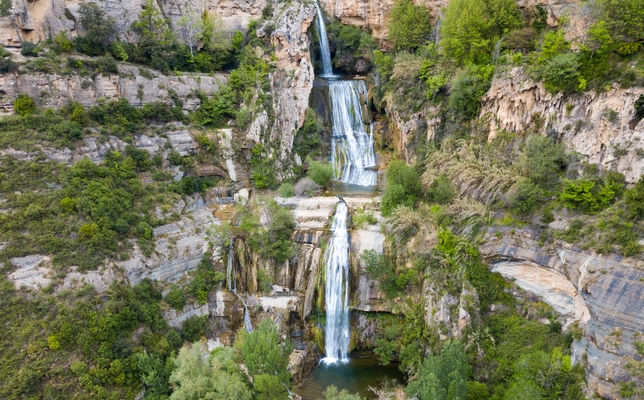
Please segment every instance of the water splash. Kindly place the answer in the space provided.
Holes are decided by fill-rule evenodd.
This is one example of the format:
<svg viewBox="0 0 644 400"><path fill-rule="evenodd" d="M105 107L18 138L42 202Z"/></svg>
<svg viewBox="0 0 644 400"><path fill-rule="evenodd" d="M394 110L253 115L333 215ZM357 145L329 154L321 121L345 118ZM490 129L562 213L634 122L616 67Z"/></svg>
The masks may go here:
<svg viewBox="0 0 644 400"><path fill-rule="evenodd" d="M244 325L247 332L252 333L253 329L247 305L243 298L237 293L236 286L236 272L234 269L234 241L232 237L229 238L230 241L226 271L226 278L227 286L228 290L232 291L240 300L245 308L244 315Z"/></svg>
<svg viewBox="0 0 644 400"><path fill-rule="evenodd" d="M325 296L326 318L325 343L326 357L321 361L328 365L339 362L348 362L348 352L350 337L349 314L349 234L347 228L348 208L342 200L337 207L331 228L333 233L331 237L326 255Z"/></svg>
<svg viewBox="0 0 644 400"><path fill-rule="evenodd" d="M317 16L317 24L320 48L321 52L322 62L322 77L331 78L336 76L333 74L331 61L330 50L326 28L321 9L316 0Z"/></svg>
<svg viewBox="0 0 644 400"><path fill-rule="evenodd" d="M332 144L332 161L336 174L336 178L345 183L366 186L373 186L377 184L376 160L374 152L374 142L372 126L369 122L369 133L366 132L363 117L363 107L367 106L368 93L365 82L361 80L353 80L349 81L329 81L329 96L332 108L333 137Z"/></svg>

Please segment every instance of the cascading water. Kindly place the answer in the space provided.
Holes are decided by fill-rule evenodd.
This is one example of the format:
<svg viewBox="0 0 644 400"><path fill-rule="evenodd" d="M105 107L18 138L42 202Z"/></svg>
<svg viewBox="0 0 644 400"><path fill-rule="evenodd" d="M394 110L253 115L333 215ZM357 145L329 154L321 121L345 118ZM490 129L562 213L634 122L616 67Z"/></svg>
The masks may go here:
<svg viewBox="0 0 644 400"><path fill-rule="evenodd" d="M328 365L339 361L348 362L348 350L350 338L349 313L349 234L347 228L348 208L342 200L338 205L332 223L332 234L326 255L325 295L326 311L326 319L325 342L326 356L322 361Z"/></svg>
<svg viewBox="0 0 644 400"><path fill-rule="evenodd" d="M322 61L322 70L323 72L322 77L334 77L332 69L331 61L329 44L328 39L326 28L321 10L316 0L315 4L317 8L317 24Z"/></svg>
<svg viewBox="0 0 644 400"><path fill-rule="evenodd" d="M336 174L336 178L346 183L364 186L375 186L377 182L376 161L374 152L372 127L369 123L370 133L366 133L362 110L367 106L368 93L365 82L361 80L353 80L349 81L329 81L329 96L332 108L333 135L332 146L332 161Z"/></svg>
<svg viewBox="0 0 644 400"><path fill-rule="evenodd" d="M252 333L253 331L252 325L249 314L247 305L243 298L237 293L236 286L236 272L234 269L234 242L232 237L229 238L230 242L228 254L227 266L226 271L226 277L227 285L228 289L234 293L240 300L244 306L245 310L243 320L244 318L244 325L247 332Z"/></svg>

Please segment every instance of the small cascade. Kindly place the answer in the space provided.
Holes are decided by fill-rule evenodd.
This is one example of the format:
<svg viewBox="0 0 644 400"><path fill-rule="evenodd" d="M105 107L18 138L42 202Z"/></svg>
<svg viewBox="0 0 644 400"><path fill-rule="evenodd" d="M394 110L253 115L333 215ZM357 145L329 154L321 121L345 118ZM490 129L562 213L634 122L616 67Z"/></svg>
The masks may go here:
<svg viewBox="0 0 644 400"><path fill-rule="evenodd" d="M347 205L341 200L336 209L331 228L332 234L326 255L325 295L326 321L325 340L326 356L322 361L326 364L332 364L338 362L348 362L348 351L350 339L349 309L349 234L347 229L348 211Z"/></svg>
<svg viewBox="0 0 644 400"><path fill-rule="evenodd" d="M226 273L226 277L227 285L228 289L236 293L236 273L233 269L234 267L234 242L233 237L229 238L230 242L228 254Z"/></svg>
<svg viewBox="0 0 644 400"><path fill-rule="evenodd" d="M237 293L236 286L236 272L234 269L234 241L232 237L230 239L226 272L226 278L227 286L228 290L232 291L240 300L244 306L245 310L243 320L244 318L244 325L247 332L252 333L253 331L252 325L247 305L243 298Z"/></svg>
<svg viewBox="0 0 644 400"><path fill-rule="evenodd" d="M320 45L322 62L322 77L330 78L334 77L332 69L330 50L326 28L321 10L316 0L317 16L317 23L318 33L320 41Z"/></svg>
<svg viewBox="0 0 644 400"><path fill-rule="evenodd" d="M363 117L363 106L367 106L368 93L365 82L361 80L353 80L349 81L329 81L329 96L332 108L333 137L332 144L332 161L337 179L345 183L363 186L373 186L377 184L376 160L374 152L374 142L372 126L369 122L369 133L366 132Z"/></svg>

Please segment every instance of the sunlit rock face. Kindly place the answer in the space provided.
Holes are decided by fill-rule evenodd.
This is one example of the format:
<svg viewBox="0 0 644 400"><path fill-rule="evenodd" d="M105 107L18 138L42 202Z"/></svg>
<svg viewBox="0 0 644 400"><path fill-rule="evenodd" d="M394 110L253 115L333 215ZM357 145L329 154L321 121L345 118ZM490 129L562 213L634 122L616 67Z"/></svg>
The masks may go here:
<svg viewBox="0 0 644 400"><path fill-rule="evenodd" d="M528 229L514 233L504 232L500 237L490 234L486 235L487 243L481 247L481 253L488 260L493 271L498 272L526 291L535 295L548 304L569 323L578 322L583 328L583 338L573 341L572 352L574 361L584 363L589 387L604 398L619 399L620 384L629 380L630 376L625 368L625 360L629 357L637 357L637 350L634 345L636 333L644 330L644 273L642 261L611 255L598 255L592 252L580 250L573 245L557 241L554 246L542 247Z"/></svg>
<svg viewBox="0 0 644 400"><path fill-rule="evenodd" d="M533 81L519 68L512 68L506 72L496 75L489 90L482 100L481 117L490 119L490 139L500 131L524 132L530 129L537 129L539 133L560 138L568 148L584 156L584 161L599 164L606 168L623 173L630 184L636 182L644 171L644 160L637 154L644 150L644 122L635 119L635 103L644 93L644 88L636 87L621 89L616 84L610 90L601 93L589 92L573 97L564 97L561 93L553 95L545 90L542 83ZM535 115L543 122L535 128ZM621 155L616 149L625 150L627 154Z"/></svg>

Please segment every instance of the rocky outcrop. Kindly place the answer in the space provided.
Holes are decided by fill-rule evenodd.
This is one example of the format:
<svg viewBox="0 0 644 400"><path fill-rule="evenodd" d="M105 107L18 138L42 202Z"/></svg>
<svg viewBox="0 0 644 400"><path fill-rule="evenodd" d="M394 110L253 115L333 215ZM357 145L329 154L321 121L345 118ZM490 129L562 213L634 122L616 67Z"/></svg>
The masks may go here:
<svg viewBox="0 0 644 400"><path fill-rule="evenodd" d="M269 79L272 98L273 122L268 124L266 111L258 112L248 132L247 139L263 143L267 149L275 148L275 143L280 143L275 155L281 167L290 162L295 133L303 124L314 79L314 72L309 51L309 40L307 32L316 15L315 4L303 1L296 1L287 3L278 3L273 13L273 17L258 30L257 35L263 38L271 28L270 41L275 50L276 61L278 69L270 73ZM287 173L286 168L278 168L278 175ZM296 154L293 162L299 165L301 161Z"/></svg>
<svg viewBox="0 0 644 400"><path fill-rule="evenodd" d="M638 87L622 89L615 84L610 90L601 93L589 92L572 96L565 96L561 93L553 95L545 90L542 84L532 80L520 68L516 67L497 75L493 80L491 88L483 98L481 116L490 120L490 139L500 131L523 132L530 130L561 139L569 148L584 156L584 161L599 164L609 169L623 173L628 183L636 182L644 171L644 122L635 119L634 103L644 94L644 88Z"/></svg>
<svg viewBox="0 0 644 400"><path fill-rule="evenodd" d="M321 0L320 2L330 16L338 18L341 23L367 28L375 38L379 40L381 47L387 47L388 27L394 2L394 0ZM522 8L533 7L537 5L544 6L548 11L548 22L555 25L563 15L567 15L572 17L578 14L580 0L517 0L517 4ZM415 0L415 4L422 4L430 8L435 20L441 18L441 9L448 4L450 0Z"/></svg>
<svg viewBox="0 0 644 400"><path fill-rule="evenodd" d="M535 294L569 319L575 320L583 326L583 337L573 343L573 359L585 365L589 387L605 399L619 399L620 384L631 379L624 366L629 356L638 358L633 335L644 330L644 261L627 259L614 255L605 256L581 250L569 244L557 242L548 247L539 246L535 232L524 230L512 234L508 231L497 237L490 231L486 238L488 242L481 247L481 251L493 268L507 277L513 277L517 285ZM512 261L508 263L497 264L499 261Z"/></svg>
<svg viewBox="0 0 644 400"><path fill-rule="evenodd" d="M17 288L25 287L31 289L41 289L49 286L52 281L53 270L51 264L51 258L43 255L32 255L28 256L10 259L10 263L18 269L9 274L9 278Z"/></svg>
<svg viewBox="0 0 644 400"><path fill-rule="evenodd" d="M216 253L219 249L210 249L206 237L206 230L214 225L218 225L219 221L215 219L202 198L189 198L192 204L186 205L180 220L176 222L160 226L154 229L155 251L147 258L136 244L131 259L120 263L127 276L129 283L134 286L143 279L148 278L161 281L176 282L185 274L198 268L203 256L206 251L211 250Z"/></svg>
<svg viewBox="0 0 644 400"><path fill-rule="evenodd" d="M23 41L30 41L36 43L54 37L61 32L66 32L72 37L82 35L82 27L79 22L79 12L80 2L75 0L32 1L25 0L14 0L11 15L0 19L0 44L7 46L18 45ZM205 11L217 16L227 31L241 30L245 32L251 20L259 19L268 2L264 0L211 0L196 2L185 0L177 0L170 2L156 2L162 15L170 21L174 28L181 17L188 15L200 15ZM93 1L106 11L106 14L116 20L117 34L121 40L132 42L136 41L138 37L131 29L132 23L138 19L145 0L133 0L119 1L109 0L104 2Z"/></svg>
<svg viewBox="0 0 644 400"><path fill-rule="evenodd" d="M0 114L13 113L13 102L18 94L25 93L34 99L39 106L57 108L67 105L70 101L77 101L86 107L95 106L100 99L113 100L125 97L132 105L139 106L154 102L174 103L169 93L173 92L183 103L182 108L186 111L195 111L201 103L195 92L200 91L210 96L218 92L221 85L226 83L228 77L224 74L207 75L203 74L185 74L181 76L168 76L148 70L152 77L151 79L142 76L138 67L120 63L118 75L103 76L99 74L94 78L73 74L66 75L37 73L23 74L12 73L0 76Z"/></svg>

